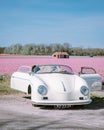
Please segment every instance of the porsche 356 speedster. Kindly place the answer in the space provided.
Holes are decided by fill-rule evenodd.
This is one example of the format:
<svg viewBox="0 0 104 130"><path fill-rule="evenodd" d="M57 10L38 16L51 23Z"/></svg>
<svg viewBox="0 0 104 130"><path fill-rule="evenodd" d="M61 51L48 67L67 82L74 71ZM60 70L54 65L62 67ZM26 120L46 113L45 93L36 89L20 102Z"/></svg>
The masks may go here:
<svg viewBox="0 0 104 130"><path fill-rule="evenodd" d="M27 66L22 66L17 70L19 71L14 72L11 77L11 88L21 91L28 94L31 94L31 98L32 104L37 105L79 105L83 105L91 103L90 94L90 84L87 83L91 81L91 76L90 79L88 74L88 76L83 74L77 75L79 74L74 74L71 68L72 67L70 67L66 65L57 65L53 64L55 65L35 65L31 67ZM95 76L95 78L99 84L101 80L99 75L97 75L97 79ZM87 79L88 81L85 80Z"/></svg>

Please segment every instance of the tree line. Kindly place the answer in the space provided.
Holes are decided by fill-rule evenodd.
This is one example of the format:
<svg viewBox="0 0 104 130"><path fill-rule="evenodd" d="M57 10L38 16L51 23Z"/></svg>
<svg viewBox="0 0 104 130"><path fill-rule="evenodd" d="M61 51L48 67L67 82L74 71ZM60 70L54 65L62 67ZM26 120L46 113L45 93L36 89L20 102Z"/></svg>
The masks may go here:
<svg viewBox="0 0 104 130"><path fill-rule="evenodd" d="M60 52L64 51L68 53L68 54L74 56L72 55L79 56L104 56L104 49L98 48L87 48L77 47L73 47L69 44L71 43L67 43L59 44L61 43L57 43L55 44L47 44L49 45L45 44L27 44L23 45L19 44L15 44L8 47L0 47L0 54L14 54L29 55L51 55L55 52Z"/></svg>

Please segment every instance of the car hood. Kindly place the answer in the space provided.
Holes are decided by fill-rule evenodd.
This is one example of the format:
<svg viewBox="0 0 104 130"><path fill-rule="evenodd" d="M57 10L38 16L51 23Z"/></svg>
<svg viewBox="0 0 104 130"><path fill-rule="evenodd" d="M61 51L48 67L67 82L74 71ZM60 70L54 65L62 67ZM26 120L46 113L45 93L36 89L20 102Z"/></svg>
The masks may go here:
<svg viewBox="0 0 104 130"><path fill-rule="evenodd" d="M68 93L72 92L75 86L75 78L76 76L75 75L63 74L39 74L37 75L36 75L38 79L42 81L46 86L47 84L48 89L51 90L59 92L68 92Z"/></svg>

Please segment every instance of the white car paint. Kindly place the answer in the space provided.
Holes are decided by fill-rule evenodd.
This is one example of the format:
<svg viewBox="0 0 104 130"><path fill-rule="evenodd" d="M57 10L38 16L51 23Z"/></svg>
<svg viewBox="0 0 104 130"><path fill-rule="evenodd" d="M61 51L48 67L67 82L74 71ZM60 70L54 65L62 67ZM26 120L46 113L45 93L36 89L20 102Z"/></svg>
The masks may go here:
<svg viewBox="0 0 104 130"><path fill-rule="evenodd" d="M11 88L21 91L28 94L29 90L28 92L29 87L31 87L31 100L33 104L40 105L82 105L91 103L90 95L90 91L89 87L87 83L84 79L77 75L72 72L71 68L65 65L43 65L39 66L38 72L36 67L34 71L31 71L31 67L26 67L26 66L23 68L29 68L27 69L19 69L19 71L13 73L11 77ZM43 91L41 87L39 91L39 86L43 87L44 86L47 91L46 95L45 93L44 95L39 93L39 92ZM86 89L82 91L86 91L88 95L84 95L81 91L81 87L84 86L85 86ZM67 72L71 71L70 72L70 73Z"/></svg>
<svg viewBox="0 0 104 130"><path fill-rule="evenodd" d="M81 70L80 77L82 77L87 83L90 88L91 91L101 90L102 88L102 79L101 75L97 74L95 70L93 69L95 68L87 67L82 67ZM86 70L87 70L87 71L86 72Z"/></svg>

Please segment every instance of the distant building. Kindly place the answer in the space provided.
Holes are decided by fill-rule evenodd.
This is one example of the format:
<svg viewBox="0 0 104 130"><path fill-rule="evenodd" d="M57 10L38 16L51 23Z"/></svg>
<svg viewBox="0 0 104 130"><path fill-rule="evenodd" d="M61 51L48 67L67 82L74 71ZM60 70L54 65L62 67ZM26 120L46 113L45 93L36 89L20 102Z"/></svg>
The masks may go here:
<svg viewBox="0 0 104 130"><path fill-rule="evenodd" d="M55 54L54 52L52 56L58 58L69 58L69 54L66 52L55 52Z"/></svg>

